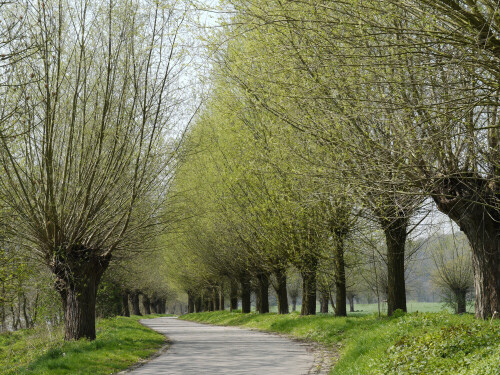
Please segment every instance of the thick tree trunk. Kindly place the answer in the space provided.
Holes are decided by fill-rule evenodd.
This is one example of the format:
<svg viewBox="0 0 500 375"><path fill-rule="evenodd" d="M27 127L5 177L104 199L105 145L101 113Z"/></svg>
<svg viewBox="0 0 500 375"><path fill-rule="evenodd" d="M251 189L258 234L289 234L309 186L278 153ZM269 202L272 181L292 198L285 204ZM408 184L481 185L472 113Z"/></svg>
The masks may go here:
<svg viewBox="0 0 500 375"><path fill-rule="evenodd" d="M66 259L53 262L52 270L56 277L56 289L61 296L64 314L65 336L65 340L77 340L81 338L87 338L93 341L96 337L95 322L96 313L95 309L97 290L101 277L109 264L110 257L100 257L95 255L92 250L82 249L74 249L71 251L66 252Z"/></svg>
<svg viewBox="0 0 500 375"><path fill-rule="evenodd" d="M129 292L127 291L123 291L122 294L122 316L128 317L130 316L129 303Z"/></svg>
<svg viewBox="0 0 500 375"><path fill-rule="evenodd" d="M500 308L500 210L495 206L498 201L498 187L494 190L495 186L486 180L469 176L460 176L443 178L435 182L438 188L433 197L439 210L448 215L460 228L468 238L473 255L475 298L475 314L477 318L486 319L491 316L499 317Z"/></svg>
<svg viewBox="0 0 500 375"><path fill-rule="evenodd" d="M243 313L250 313L251 311L251 288L250 279L248 275L243 275L240 279L241 288L242 310Z"/></svg>
<svg viewBox="0 0 500 375"><path fill-rule="evenodd" d="M387 310L388 316L391 316L395 310L399 309L405 312L407 311L406 298L405 275L405 246L407 235L408 218L403 215L392 220L388 220L382 223L386 239L387 251L387 275L388 279L387 302Z"/></svg>
<svg viewBox="0 0 500 375"><path fill-rule="evenodd" d="M312 267L312 269L301 272L302 277L303 281L302 296L302 304L301 315L315 315L316 313L316 267Z"/></svg>
<svg viewBox="0 0 500 375"><path fill-rule="evenodd" d="M193 293L190 291L187 292L188 298L188 313L194 313L195 309L195 303Z"/></svg>
<svg viewBox="0 0 500 375"><path fill-rule="evenodd" d="M230 311L232 311L238 309L238 289L237 282L233 280L231 280L230 289Z"/></svg>
<svg viewBox="0 0 500 375"><path fill-rule="evenodd" d="M139 293L138 291L134 291L130 293L130 300L132 308L132 314L135 315L142 315L140 309Z"/></svg>
<svg viewBox="0 0 500 375"><path fill-rule="evenodd" d="M276 278L277 284L276 295L277 293L278 310L278 314L288 314L289 312L288 298L287 285L287 280L286 269L280 268L274 270L274 274Z"/></svg>
<svg viewBox="0 0 500 375"><path fill-rule="evenodd" d="M320 295L320 312L323 313L328 313L329 311L329 297L328 293L325 293L321 292Z"/></svg>
<svg viewBox="0 0 500 375"><path fill-rule="evenodd" d="M269 278L267 274L262 273L257 276L258 284L258 294L259 298L258 299L259 303L257 309L259 313L269 313Z"/></svg>
<svg viewBox="0 0 500 375"><path fill-rule="evenodd" d="M149 297L145 294L142 294L142 303L145 316L146 315L150 315L151 313L150 305L150 301Z"/></svg>

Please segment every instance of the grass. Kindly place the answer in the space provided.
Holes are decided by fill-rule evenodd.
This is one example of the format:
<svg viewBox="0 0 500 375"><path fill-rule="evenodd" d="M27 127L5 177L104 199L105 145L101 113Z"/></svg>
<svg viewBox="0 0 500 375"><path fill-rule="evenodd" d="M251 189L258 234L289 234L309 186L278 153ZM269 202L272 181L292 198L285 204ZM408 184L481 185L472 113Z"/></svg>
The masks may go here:
<svg viewBox="0 0 500 375"><path fill-rule="evenodd" d="M22 330L0 335L0 372L5 375L14 374L90 374L95 375L116 373L156 353L165 343L164 336L141 325L139 319L144 318L157 317L162 315L152 315L145 317L133 316L129 318L119 317L97 320L97 337L95 341L82 340L67 342L63 341L63 331L61 327L50 329Z"/></svg>
<svg viewBox="0 0 500 375"><path fill-rule="evenodd" d="M453 311L442 302L426 302L408 301L407 306L408 312L441 312L446 311L451 312ZM355 303L355 313L348 312L349 316L357 315L355 316L364 315L378 313L378 307L377 303L365 304L361 304ZM381 303L381 313L386 315L387 311L387 307L386 303ZM277 312L277 306L270 306L270 312ZM473 306L468 306L468 311L473 312ZM298 312L299 310L300 312L301 306L300 304L296 306ZM317 311L320 311L320 307L317 303ZM252 306L252 310L256 310L254 306ZM347 306L348 311L350 306Z"/></svg>
<svg viewBox="0 0 500 375"><path fill-rule="evenodd" d="M340 358L330 373L340 375L383 374L426 374L495 375L500 374L500 322L477 321L470 315L457 316L447 312L433 313L413 313L391 318L384 317L379 318L375 315L354 316L341 318L325 315L301 317L297 314L281 315L248 313L213 312L183 315L181 319L220 325L238 326L286 334L297 338L320 343L328 347L337 349L340 353Z"/></svg>

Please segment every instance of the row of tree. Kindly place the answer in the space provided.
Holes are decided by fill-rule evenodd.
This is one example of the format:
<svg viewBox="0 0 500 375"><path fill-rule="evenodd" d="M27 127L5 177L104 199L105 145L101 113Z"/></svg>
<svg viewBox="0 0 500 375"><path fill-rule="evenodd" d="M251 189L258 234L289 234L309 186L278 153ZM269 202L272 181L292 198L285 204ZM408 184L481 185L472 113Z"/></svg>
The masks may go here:
<svg viewBox="0 0 500 375"><path fill-rule="evenodd" d="M336 315L346 315L347 272L356 273L363 265L375 263L367 250L384 236L388 313L406 309L405 264L413 251L408 251L409 237L425 218L430 200L466 234L472 250L476 317L485 319L500 310L500 127L498 123L498 59L500 23L496 14L497 2L485 0L471 1L290 1L228 0L222 6L232 14L209 37L207 52L212 64L207 101L186 142L181 166L174 181L175 197L185 217L167 241L167 254L173 274L186 291L206 295L220 289L221 283L230 283L233 297L237 281L240 285L243 311L249 311L249 294L252 278L258 286L258 310L266 313L265 293L270 282L277 292L279 313L287 313L286 270L292 265L300 272L303 284L302 315L316 312L316 290L328 297L328 290L334 290Z"/></svg>

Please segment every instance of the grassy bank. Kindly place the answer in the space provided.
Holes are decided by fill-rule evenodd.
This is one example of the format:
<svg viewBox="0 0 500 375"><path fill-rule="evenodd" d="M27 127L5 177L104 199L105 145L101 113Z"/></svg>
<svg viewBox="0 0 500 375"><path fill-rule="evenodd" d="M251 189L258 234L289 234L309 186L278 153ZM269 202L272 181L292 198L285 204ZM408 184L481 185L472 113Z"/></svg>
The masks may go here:
<svg viewBox="0 0 500 375"><path fill-rule="evenodd" d="M71 342L64 342L62 328L48 329L24 330L0 335L0 367L2 374L91 374L95 375L116 373L150 356L159 350L165 344L165 337L143 326L138 322L141 317L134 316L129 318L120 317L98 320L97 325L97 337L95 341L82 340ZM147 317L156 317L152 315Z"/></svg>
<svg viewBox="0 0 500 375"><path fill-rule="evenodd" d="M287 334L297 338L320 343L339 350L340 358L331 373L339 375L386 374L427 374L492 375L500 374L500 324L497 320L492 323L475 320L471 315L457 316L447 313L414 313L392 318L379 318L373 315L356 317L338 318L327 315L301 317L297 314L281 315L271 314L250 314L230 313L225 311L183 315L182 319L220 325L237 326Z"/></svg>

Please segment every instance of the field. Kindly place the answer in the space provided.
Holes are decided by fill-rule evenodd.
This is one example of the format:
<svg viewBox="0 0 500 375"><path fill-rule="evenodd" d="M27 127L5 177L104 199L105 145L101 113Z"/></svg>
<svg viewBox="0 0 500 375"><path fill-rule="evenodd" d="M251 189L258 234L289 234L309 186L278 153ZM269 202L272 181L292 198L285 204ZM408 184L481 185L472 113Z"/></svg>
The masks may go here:
<svg viewBox="0 0 500 375"><path fill-rule="evenodd" d="M339 375L382 374L447 374L470 375L500 375L500 321L478 321L470 314L459 316L444 312L437 313L419 312L404 314L390 318L384 317L380 318L374 314L337 318L331 315L322 315L301 317L296 313L281 316L276 314L244 314L224 311L183 315L181 319L220 325L239 326L290 335L296 338L319 343L338 352L340 357L330 373Z"/></svg>
<svg viewBox="0 0 500 375"><path fill-rule="evenodd" d="M408 312L443 312L445 311L452 312L450 308L446 306L441 302L426 302L408 301L407 304ZM378 313L378 306L375 302L371 304L355 304L355 312L349 312L349 305L348 308L348 316L357 316L369 314L373 314ZM382 315L387 313L387 307L385 303L381 303L380 307ZM270 306L270 312L277 312L277 306ZM473 312L473 306L468 306L468 312ZM296 309L300 312L301 305L297 305ZM320 311L320 307L317 303L317 311ZM332 312L331 305L330 307L330 312ZM255 310L254 306L252 310ZM291 305L290 310L291 312Z"/></svg>
<svg viewBox="0 0 500 375"><path fill-rule="evenodd" d="M143 326L138 322L141 317L134 316L129 318L120 317L98 320L97 325L97 337L95 341L82 340L69 342L64 342L62 328L51 329L23 330L0 335L0 365L1 373L5 375L24 374L77 374L108 375L127 368L157 352L165 343L165 337ZM151 315L146 318L159 316Z"/></svg>

